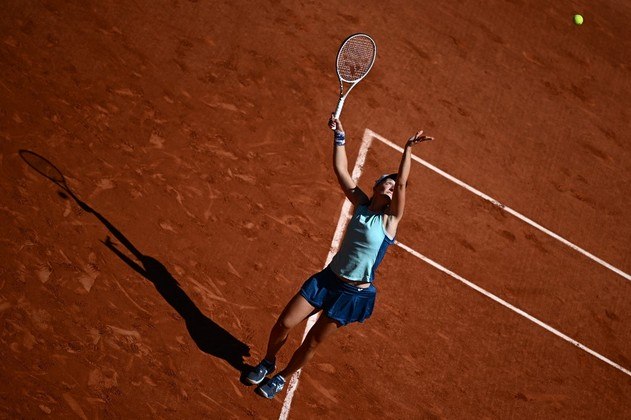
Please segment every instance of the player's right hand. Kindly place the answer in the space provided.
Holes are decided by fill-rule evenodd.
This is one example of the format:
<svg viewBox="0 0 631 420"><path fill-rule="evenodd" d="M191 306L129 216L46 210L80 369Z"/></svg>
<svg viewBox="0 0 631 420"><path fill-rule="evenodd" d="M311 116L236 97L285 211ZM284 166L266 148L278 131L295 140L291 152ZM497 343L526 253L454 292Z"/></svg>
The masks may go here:
<svg viewBox="0 0 631 420"><path fill-rule="evenodd" d="M342 132L343 134L344 130L341 122L339 119L335 118L334 113L332 113L328 123L329 127L333 130L337 132Z"/></svg>

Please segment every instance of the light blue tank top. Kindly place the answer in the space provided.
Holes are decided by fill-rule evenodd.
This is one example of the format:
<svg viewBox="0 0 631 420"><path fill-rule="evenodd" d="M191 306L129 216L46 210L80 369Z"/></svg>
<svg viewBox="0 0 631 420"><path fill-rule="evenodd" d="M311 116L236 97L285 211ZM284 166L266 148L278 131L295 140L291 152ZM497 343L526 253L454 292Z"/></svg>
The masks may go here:
<svg viewBox="0 0 631 420"><path fill-rule="evenodd" d="M359 205L356 209L349 223L338 253L334 256L330 264L332 271L339 276L353 281L370 282L374 280L375 271L385 255L388 246L394 243L394 239L390 239L386 234L383 222L384 214L371 212L366 205Z"/></svg>

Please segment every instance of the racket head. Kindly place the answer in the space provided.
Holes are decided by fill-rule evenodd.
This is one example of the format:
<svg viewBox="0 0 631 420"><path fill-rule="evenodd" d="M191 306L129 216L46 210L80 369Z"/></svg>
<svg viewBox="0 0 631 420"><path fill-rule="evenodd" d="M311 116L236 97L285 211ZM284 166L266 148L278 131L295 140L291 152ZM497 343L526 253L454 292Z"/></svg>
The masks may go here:
<svg viewBox="0 0 631 420"><path fill-rule="evenodd" d="M63 189L69 192L69 188L63 175L59 169L47 159L32 151L21 149L19 153L21 157L30 167L43 176L47 178Z"/></svg>
<svg viewBox="0 0 631 420"><path fill-rule="evenodd" d="M372 38L368 35L363 33L358 33L350 36L342 43L338 52L336 62L336 68L338 76L340 80L348 83L357 83L366 76L371 69L375 61L377 49L376 44Z"/></svg>

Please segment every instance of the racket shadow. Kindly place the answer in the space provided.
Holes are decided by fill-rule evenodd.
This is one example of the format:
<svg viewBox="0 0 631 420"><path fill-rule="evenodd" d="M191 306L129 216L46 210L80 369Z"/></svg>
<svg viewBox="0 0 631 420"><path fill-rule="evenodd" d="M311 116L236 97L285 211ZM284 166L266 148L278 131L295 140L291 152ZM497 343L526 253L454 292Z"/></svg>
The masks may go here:
<svg viewBox="0 0 631 420"><path fill-rule="evenodd" d="M250 356L249 347L203 313L181 287L179 283L160 261L139 251L126 236L101 214L77 197L63 181L63 175L50 161L31 151L20 150L20 155L30 167L53 182L64 190L68 195L60 193L61 198L71 198L83 210L94 215L107 229L110 233L133 257L128 256L108 235L102 243L131 268L152 283L163 299L173 307L184 320L189 334L199 349L208 354L224 360L244 375L248 368L243 359Z"/></svg>

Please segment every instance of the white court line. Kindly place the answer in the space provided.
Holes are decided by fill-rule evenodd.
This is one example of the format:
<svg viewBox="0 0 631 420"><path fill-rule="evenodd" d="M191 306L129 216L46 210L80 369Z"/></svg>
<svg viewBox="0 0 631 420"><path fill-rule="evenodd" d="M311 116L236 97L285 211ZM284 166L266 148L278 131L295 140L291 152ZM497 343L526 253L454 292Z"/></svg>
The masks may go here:
<svg viewBox="0 0 631 420"><path fill-rule="evenodd" d="M621 366L598 353L577 341L562 333L554 328L498 297L462 277L416 251L409 247L397 241L396 245L434 267L461 282L480 293L531 321L566 341L626 374L631 376L631 371Z"/></svg>
<svg viewBox="0 0 631 420"><path fill-rule="evenodd" d="M523 221L564 244L624 278L631 281L631 275L617 268L587 251L537 223L525 216L469 185L445 172L424 160L412 154L412 159L433 171L455 183L496 206L504 210ZM367 128L366 132L370 133L376 139L402 153L403 149L387 139Z"/></svg>
<svg viewBox="0 0 631 420"><path fill-rule="evenodd" d="M324 267L328 266L332 258L338 251L340 243L343 237L344 229L352 215L351 212L351 202L345 198L339 217L338 222L327 258ZM367 153L372 143L373 136L371 130L365 130L357 160L352 173L352 178L357 182L361 176ZM287 392L279 418L281 420L286 420L289 414L291 404L293 397L298 385L301 370L298 370L291 378L288 385ZM302 343L310 330L317 320L318 314L314 314L308 318L304 333L301 342Z"/></svg>

